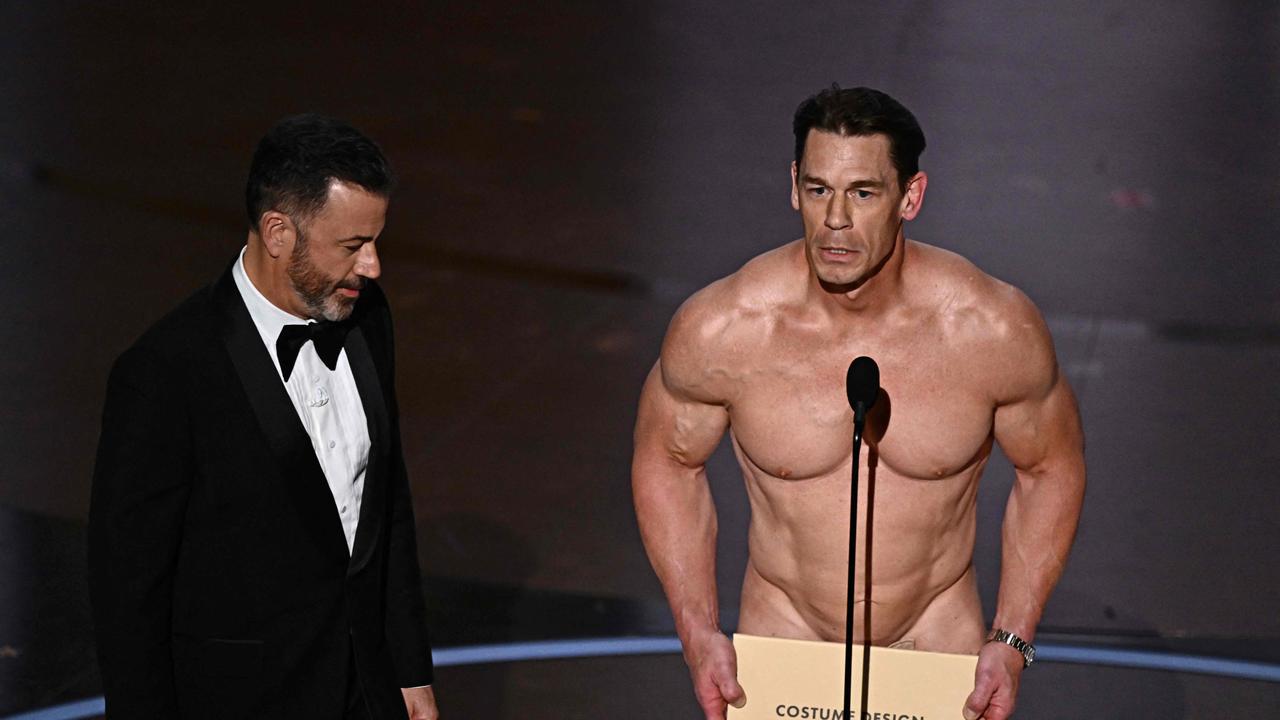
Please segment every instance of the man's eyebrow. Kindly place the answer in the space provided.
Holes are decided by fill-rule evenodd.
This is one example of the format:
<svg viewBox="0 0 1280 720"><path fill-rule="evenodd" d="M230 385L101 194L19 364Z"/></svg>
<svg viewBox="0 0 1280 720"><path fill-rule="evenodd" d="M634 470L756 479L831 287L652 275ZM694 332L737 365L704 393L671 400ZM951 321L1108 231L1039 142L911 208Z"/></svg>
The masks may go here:
<svg viewBox="0 0 1280 720"><path fill-rule="evenodd" d="M883 181L869 178L861 178L851 181L848 185L849 188L884 188L886 185ZM831 188L832 184L826 180L817 176L812 175L805 173L801 179L802 184L814 184Z"/></svg>
<svg viewBox="0 0 1280 720"><path fill-rule="evenodd" d="M886 185L883 181L875 179L865 178L867 179L859 179L850 183L849 187L854 188L861 188L865 187L874 188L884 188Z"/></svg>
<svg viewBox="0 0 1280 720"><path fill-rule="evenodd" d="M358 241L362 243L374 241L376 239L372 236L356 235L341 239L337 242L344 243L354 241Z"/></svg>

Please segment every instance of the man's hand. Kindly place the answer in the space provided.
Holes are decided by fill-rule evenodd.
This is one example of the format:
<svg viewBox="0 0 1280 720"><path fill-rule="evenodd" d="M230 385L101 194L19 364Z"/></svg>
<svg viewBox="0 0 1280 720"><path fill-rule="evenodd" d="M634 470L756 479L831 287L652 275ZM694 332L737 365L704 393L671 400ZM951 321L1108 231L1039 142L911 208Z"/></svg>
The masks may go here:
<svg viewBox="0 0 1280 720"><path fill-rule="evenodd" d="M741 708L746 702L745 693L737 681L736 653L730 640L722 632L709 632L690 642L685 649L686 661L690 669L696 697L705 715L706 720L725 720L727 705L731 704L735 707Z"/></svg>
<svg viewBox="0 0 1280 720"><path fill-rule="evenodd" d="M1003 643L987 642L980 651L975 673L975 689L966 700L963 712L964 720L1004 720L1012 715L1024 662L1023 654Z"/></svg>
<svg viewBox="0 0 1280 720"><path fill-rule="evenodd" d="M409 720L438 720L439 716L432 687L416 688L402 689L402 694L404 698Z"/></svg>

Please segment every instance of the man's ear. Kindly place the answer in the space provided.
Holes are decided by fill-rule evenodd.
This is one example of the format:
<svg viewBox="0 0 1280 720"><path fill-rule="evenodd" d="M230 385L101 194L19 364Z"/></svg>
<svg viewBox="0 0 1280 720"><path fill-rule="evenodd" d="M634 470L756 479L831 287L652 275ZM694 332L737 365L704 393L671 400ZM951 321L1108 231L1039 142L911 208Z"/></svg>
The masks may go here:
<svg viewBox="0 0 1280 720"><path fill-rule="evenodd" d="M269 255L274 258L290 255L297 238L297 227L289 216L276 210L269 210L263 213L259 221L259 233Z"/></svg>
<svg viewBox="0 0 1280 720"><path fill-rule="evenodd" d="M798 170L797 162L793 161L790 166L791 176L791 203L794 210L799 210Z"/></svg>
<svg viewBox="0 0 1280 720"><path fill-rule="evenodd" d="M912 220L917 216L921 209L927 185L927 175L922 171L916 173L908 182L900 208L900 214L903 220Z"/></svg>

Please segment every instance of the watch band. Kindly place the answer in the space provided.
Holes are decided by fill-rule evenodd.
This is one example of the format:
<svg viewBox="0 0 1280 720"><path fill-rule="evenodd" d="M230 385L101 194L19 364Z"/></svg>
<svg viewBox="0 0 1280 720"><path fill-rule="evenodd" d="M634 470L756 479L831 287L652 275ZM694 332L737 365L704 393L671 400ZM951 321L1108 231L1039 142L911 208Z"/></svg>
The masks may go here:
<svg viewBox="0 0 1280 720"><path fill-rule="evenodd" d="M1024 667L1028 667L1034 662L1036 651L1035 647L1015 634L1006 630L994 628L987 637L987 642L997 642L1009 645L1023 655L1024 661Z"/></svg>

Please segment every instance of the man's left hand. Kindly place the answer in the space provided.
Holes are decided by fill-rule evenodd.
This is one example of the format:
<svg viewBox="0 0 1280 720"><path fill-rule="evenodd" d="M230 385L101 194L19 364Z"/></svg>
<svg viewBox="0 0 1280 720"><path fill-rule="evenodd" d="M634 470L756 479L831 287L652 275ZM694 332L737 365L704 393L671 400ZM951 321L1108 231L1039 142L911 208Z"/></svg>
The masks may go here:
<svg viewBox="0 0 1280 720"><path fill-rule="evenodd" d="M438 720L439 716L432 687L401 689L408 714L409 720Z"/></svg>
<svg viewBox="0 0 1280 720"><path fill-rule="evenodd" d="M965 702L963 713L964 720L1005 720L1012 715L1024 662L1023 656L1017 650L1003 643L987 642L980 651L975 673L975 688Z"/></svg>

